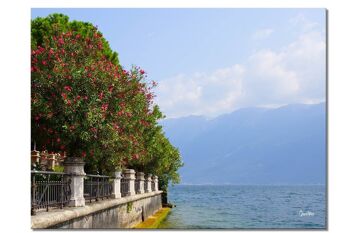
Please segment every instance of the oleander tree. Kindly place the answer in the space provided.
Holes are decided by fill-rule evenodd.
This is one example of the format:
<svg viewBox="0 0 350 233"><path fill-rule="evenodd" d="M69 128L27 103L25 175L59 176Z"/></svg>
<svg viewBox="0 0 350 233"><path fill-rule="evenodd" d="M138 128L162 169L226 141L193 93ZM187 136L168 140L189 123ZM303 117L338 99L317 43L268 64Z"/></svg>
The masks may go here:
<svg viewBox="0 0 350 233"><path fill-rule="evenodd" d="M92 24L88 22L76 21L77 20L70 21L68 16L61 14L52 14L45 17L38 17L31 22L31 44L32 48L43 45L46 40L51 40L53 36L59 36L60 34L70 32L68 31L73 31L79 34L84 38L92 37L96 30L96 27ZM103 45L103 53L113 64L118 65L119 63L118 56L117 52L113 51L110 47L108 41L102 37L101 41Z"/></svg>
<svg viewBox="0 0 350 233"><path fill-rule="evenodd" d="M158 120L164 117L159 108L154 102L154 95L152 91L156 83L146 81L147 75L141 68L135 66L129 71L124 70L118 61L116 53L111 50L107 42L97 28L88 23L74 21L70 23L67 16L54 14L44 18L37 18L32 21L31 82L31 125L32 141L36 143L38 149L42 150L66 152L67 156L82 157L86 163L85 168L86 172L107 174L118 168L132 168L156 174L167 183L171 180L175 183L179 181L178 169L182 164L180 155L177 149L173 147L164 134Z"/></svg>

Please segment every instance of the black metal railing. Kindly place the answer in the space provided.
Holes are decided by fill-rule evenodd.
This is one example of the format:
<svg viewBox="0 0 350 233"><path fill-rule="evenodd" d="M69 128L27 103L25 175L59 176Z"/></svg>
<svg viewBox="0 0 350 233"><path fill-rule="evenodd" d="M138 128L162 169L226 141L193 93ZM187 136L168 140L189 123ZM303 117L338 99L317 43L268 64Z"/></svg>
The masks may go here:
<svg viewBox="0 0 350 233"><path fill-rule="evenodd" d="M62 208L69 204L71 196L71 174L61 172L41 171L31 171L31 177L32 181L31 190L31 212L33 216L38 210L44 210L49 211L50 208L56 208L54 207ZM84 197L87 202L98 201L105 198L109 198L112 194L114 178L108 176L98 175L86 175L84 178ZM130 178L125 177L123 174L120 183L120 191L122 198L131 195L130 189L134 188L136 193L141 193L142 185L143 185L144 192L151 191L149 192L155 191L156 182L152 179L150 182L150 190L148 190L148 176L142 184L141 179L136 179L134 183L134 187L130 187Z"/></svg>
<svg viewBox="0 0 350 233"><path fill-rule="evenodd" d="M84 179L84 196L85 200L92 202L92 200L98 201L100 199L109 198L112 193L112 184L109 176L97 175L86 175Z"/></svg>
<svg viewBox="0 0 350 233"><path fill-rule="evenodd" d="M155 183L152 179L151 184L151 190L154 191L155 191Z"/></svg>
<svg viewBox="0 0 350 233"><path fill-rule="evenodd" d="M145 193L149 191L147 189L148 183L148 181L149 180L145 179L144 184L144 191Z"/></svg>
<svg viewBox="0 0 350 233"><path fill-rule="evenodd" d="M141 180L137 179L135 181L135 193L141 193L140 186L141 188L140 182L141 184Z"/></svg>
<svg viewBox="0 0 350 233"><path fill-rule="evenodd" d="M51 208L55 207L62 208L69 204L71 194L69 174L59 172L39 171L31 171L31 177L32 181L31 186L31 214L35 215L36 211L43 209L47 211Z"/></svg>
<svg viewBox="0 0 350 233"><path fill-rule="evenodd" d="M128 196L130 192L129 183L129 179L122 178L121 181L121 196L123 197Z"/></svg>

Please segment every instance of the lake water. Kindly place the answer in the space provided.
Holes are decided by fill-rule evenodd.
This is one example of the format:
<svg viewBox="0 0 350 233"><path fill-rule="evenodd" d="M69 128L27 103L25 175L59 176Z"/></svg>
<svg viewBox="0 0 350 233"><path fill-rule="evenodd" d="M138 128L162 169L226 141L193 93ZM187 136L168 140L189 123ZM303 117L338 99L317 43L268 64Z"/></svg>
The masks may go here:
<svg viewBox="0 0 350 233"><path fill-rule="evenodd" d="M326 204L325 199L326 187L323 185L293 186L277 186L217 185L177 185L169 188L168 201L176 205L171 211L167 218L159 228L185 228L190 229L197 228L307 228L326 228Z"/></svg>

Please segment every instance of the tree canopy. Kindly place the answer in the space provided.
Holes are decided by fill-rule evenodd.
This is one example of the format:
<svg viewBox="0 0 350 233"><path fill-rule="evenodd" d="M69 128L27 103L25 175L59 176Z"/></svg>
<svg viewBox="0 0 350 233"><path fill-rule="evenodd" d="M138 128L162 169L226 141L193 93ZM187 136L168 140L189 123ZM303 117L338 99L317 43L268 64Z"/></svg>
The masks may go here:
<svg viewBox="0 0 350 233"><path fill-rule="evenodd" d="M65 15L61 14L51 14L44 18L39 17L31 21L31 45L33 49L38 46L42 46L45 42L45 40L50 40L54 36L59 36L60 34L70 32L68 31L73 31L79 34L83 38L91 38L97 29L92 23L79 21L69 21L69 17ZM103 45L103 53L113 64L118 65L119 63L118 56L117 52L113 51L110 47L108 41L102 37L101 41Z"/></svg>
<svg viewBox="0 0 350 233"><path fill-rule="evenodd" d="M174 183L179 181L178 169L182 166L181 158L178 150L166 138L158 120L164 117L159 108L153 101L154 97L152 90L156 85L155 81L147 82L147 74L139 67L134 66L131 70L127 71L119 64L117 53L112 50L100 31L90 23L76 21L70 22L68 16L60 14L54 14L44 18L37 18L32 20L31 67L31 127L32 141L42 150L66 152L68 156L76 156L83 157L86 162L85 169L89 172L97 172L106 174L112 172L117 168L132 168L149 173L157 174L162 182L167 184L171 179Z"/></svg>

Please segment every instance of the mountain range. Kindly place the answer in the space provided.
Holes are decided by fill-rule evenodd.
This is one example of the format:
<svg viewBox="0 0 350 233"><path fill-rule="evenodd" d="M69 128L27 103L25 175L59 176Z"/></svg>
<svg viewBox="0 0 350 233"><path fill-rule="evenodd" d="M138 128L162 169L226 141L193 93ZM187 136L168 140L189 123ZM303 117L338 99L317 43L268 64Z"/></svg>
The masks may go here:
<svg viewBox="0 0 350 233"><path fill-rule="evenodd" d="M326 108L325 103L311 105L301 104L292 104L277 108L244 108L212 119L208 119L202 116L192 116L170 119L166 119L161 122L166 135L169 139L180 151L185 165L180 170L182 184L324 184L326 180Z"/></svg>

